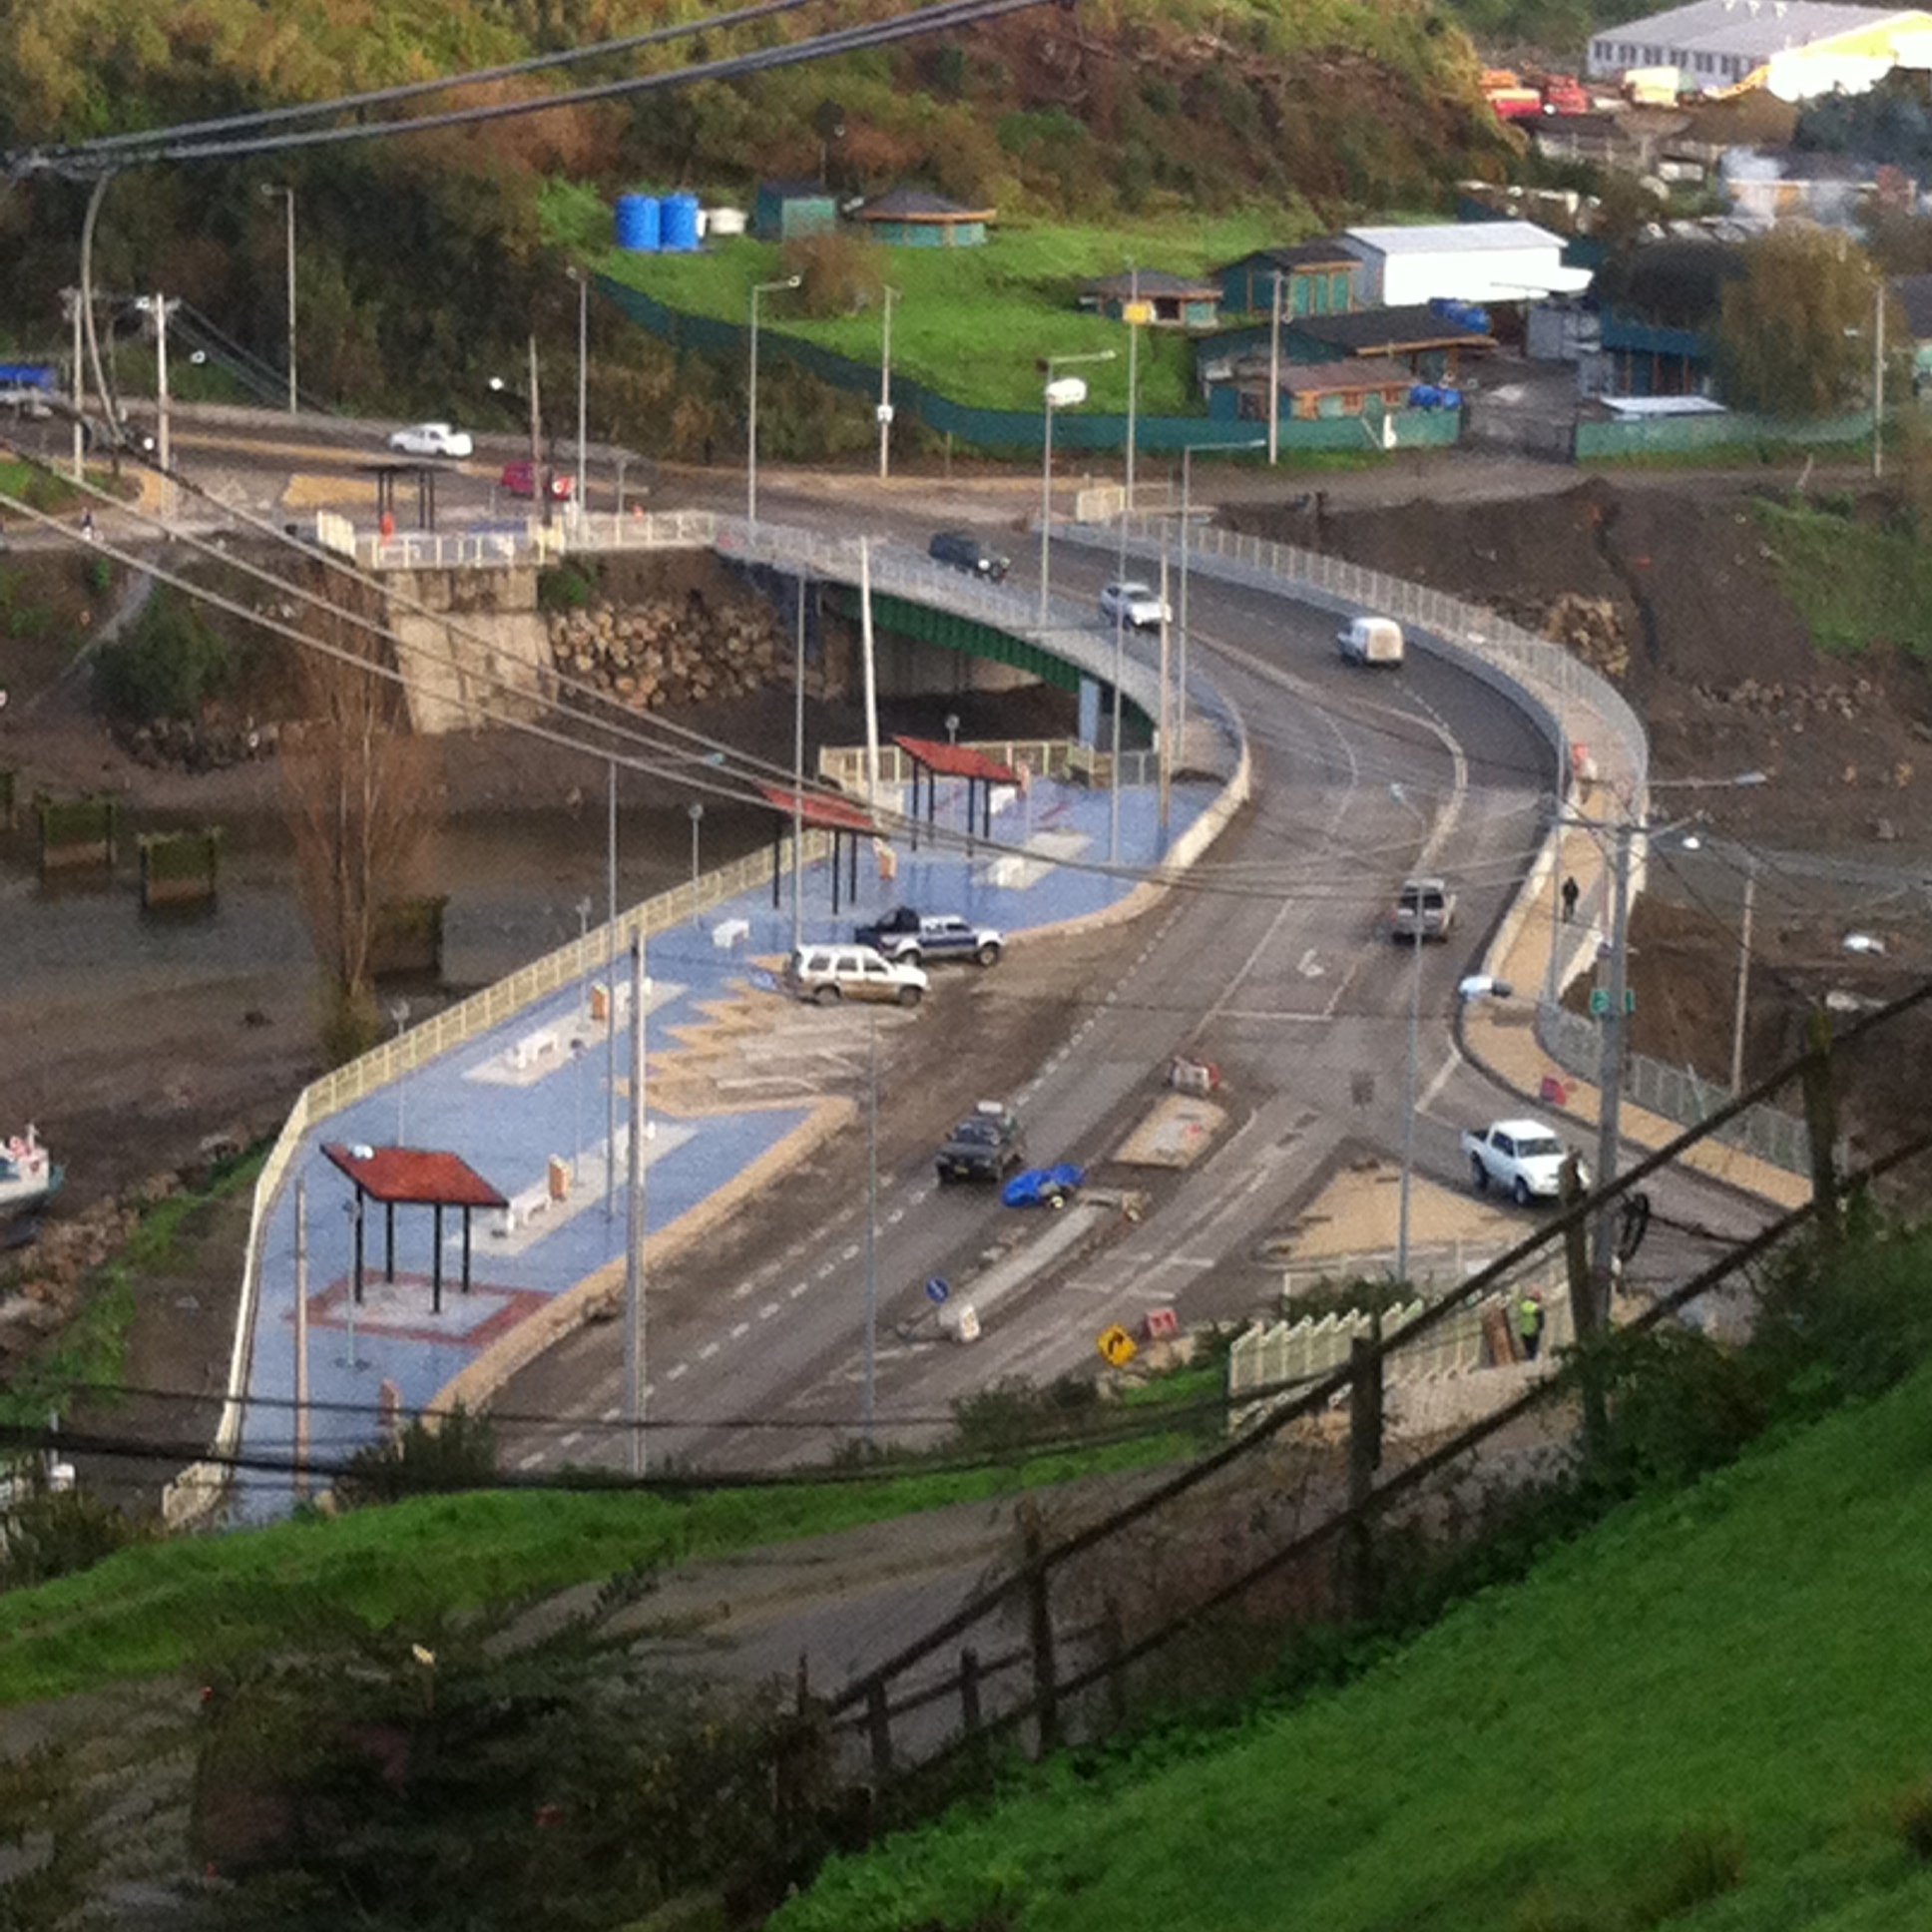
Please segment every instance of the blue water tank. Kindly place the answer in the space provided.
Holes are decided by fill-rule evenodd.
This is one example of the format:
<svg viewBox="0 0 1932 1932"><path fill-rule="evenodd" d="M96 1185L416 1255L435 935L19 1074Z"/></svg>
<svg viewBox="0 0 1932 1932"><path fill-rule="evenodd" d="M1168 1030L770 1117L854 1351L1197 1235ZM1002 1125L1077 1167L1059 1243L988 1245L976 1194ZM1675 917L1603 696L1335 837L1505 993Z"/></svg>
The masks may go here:
<svg viewBox="0 0 1932 1932"><path fill-rule="evenodd" d="M700 204L697 195L677 194L664 198L661 239L664 251L696 251L700 245L699 229Z"/></svg>
<svg viewBox="0 0 1932 1932"><path fill-rule="evenodd" d="M616 205L616 242L621 251L656 252L661 248L661 205L657 197L639 194L620 195Z"/></svg>
<svg viewBox="0 0 1932 1932"><path fill-rule="evenodd" d="M1450 410L1459 410L1463 405L1462 392L1456 388L1444 386L1438 392L1438 406Z"/></svg>

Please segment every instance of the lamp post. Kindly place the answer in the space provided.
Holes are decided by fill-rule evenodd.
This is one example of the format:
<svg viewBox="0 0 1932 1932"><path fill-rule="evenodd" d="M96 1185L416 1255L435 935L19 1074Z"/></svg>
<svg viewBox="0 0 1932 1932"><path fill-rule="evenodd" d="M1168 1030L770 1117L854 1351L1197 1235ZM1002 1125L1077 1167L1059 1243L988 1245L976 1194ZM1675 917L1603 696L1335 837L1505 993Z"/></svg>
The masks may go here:
<svg viewBox="0 0 1932 1932"><path fill-rule="evenodd" d="M399 1149L406 1145L405 1116L406 1088L406 1071L398 1065L396 1078L397 1092L397 1118L396 1144ZM397 999L390 1004L388 1011L394 1025L399 1059L399 1042L408 1022L410 1008L407 1000Z"/></svg>
<svg viewBox="0 0 1932 1932"><path fill-rule="evenodd" d="M1411 944L1408 1028L1404 1092L1402 1159L1399 1195L1396 1278L1401 1283L1409 1282L1410 1216L1414 1147L1421 969L1424 941L1419 906ZM1407 795L1401 783L1390 783L1389 794L1424 825L1426 842L1427 817Z"/></svg>
<svg viewBox="0 0 1932 1932"><path fill-rule="evenodd" d="M700 801L693 801L688 807L691 829L692 871L692 910L694 922L698 919L698 900L701 871L700 866L700 854L701 826L706 806Z"/></svg>
<svg viewBox="0 0 1932 1932"><path fill-rule="evenodd" d="M1139 295L1138 266L1129 261L1130 293L1124 312L1129 328L1129 386L1124 478L1123 515L1133 513L1136 470L1138 386L1138 341L1140 328L1147 317Z"/></svg>
<svg viewBox="0 0 1932 1932"><path fill-rule="evenodd" d="M757 516L758 388L759 305L762 294L798 288L801 276L793 276L753 285L750 292L747 433L747 522L755 526Z"/></svg>
<svg viewBox="0 0 1932 1932"><path fill-rule="evenodd" d="M1646 823L1628 809L1617 823L1612 887L1611 978L1608 1009L1604 1014L1599 1082L1599 1135L1595 1181L1600 1190L1614 1181L1619 1157L1623 1077L1627 1051L1628 931L1631 874L1635 841L1641 835L1647 838L1675 828ZM1608 1211L1599 1216L1594 1232L1592 1263L1601 1312L1607 1312L1616 1236L1616 1214ZM1707 789L1756 787L1768 781L1765 771L1750 770L1733 776L1653 781L1651 789Z"/></svg>
<svg viewBox="0 0 1932 1932"><path fill-rule="evenodd" d="M1266 439L1257 437L1238 443L1199 442L1184 445L1182 451L1182 493L1178 599L1179 639L1177 668L1179 689L1178 718L1175 734L1177 750L1184 745L1187 722L1191 516L1191 460L1195 449L1249 450L1266 447Z"/></svg>
<svg viewBox="0 0 1932 1932"><path fill-rule="evenodd" d="M295 192L291 185L263 184L260 191L265 196L280 195L285 201L285 297L286 319L287 409L291 415L298 413L296 345L297 337L296 310Z"/></svg>
<svg viewBox="0 0 1932 1932"><path fill-rule="evenodd" d="M578 358L576 484L575 498L576 512L581 515L587 508L587 400L589 275L574 265L566 267L567 277L576 285L578 292Z"/></svg>
<svg viewBox="0 0 1932 1932"><path fill-rule="evenodd" d="M1043 392L1045 409L1041 532L1039 626L1044 630L1049 622L1053 428L1056 409L1076 406L1087 400L1087 384L1079 377L1056 378L1054 371L1059 367L1113 360L1117 351L1108 350L1043 357L1037 365L1046 378Z"/></svg>
<svg viewBox="0 0 1932 1932"><path fill-rule="evenodd" d="M876 413L879 433L879 477L882 482L888 478L890 429L894 414L891 399L891 339L892 305L900 292L889 284L883 284L883 313L881 383L880 398Z"/></svg>
<svg viewBox="0 0 1932 1932"><path fill-rule="evenodd" d="M957 713L949 713L945 716L944 723L949 746L955 745L961 721Z"/></svg>

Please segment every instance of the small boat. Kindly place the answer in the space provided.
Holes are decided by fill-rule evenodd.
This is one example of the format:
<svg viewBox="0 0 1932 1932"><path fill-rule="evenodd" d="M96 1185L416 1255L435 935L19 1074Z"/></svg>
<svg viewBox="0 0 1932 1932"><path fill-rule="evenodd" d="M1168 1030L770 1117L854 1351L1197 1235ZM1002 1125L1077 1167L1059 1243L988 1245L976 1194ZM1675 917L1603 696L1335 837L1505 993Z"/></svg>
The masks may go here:
<svg viewBox="0 0 1932 1932"><path fill-rule="evenodd" d="M29 1124L24 1134L0 1141L0 1222L42 1207L59 1191L64 1179L64 1169L53 1164L48 1150L40 1142L35 1128Z"/></svg>

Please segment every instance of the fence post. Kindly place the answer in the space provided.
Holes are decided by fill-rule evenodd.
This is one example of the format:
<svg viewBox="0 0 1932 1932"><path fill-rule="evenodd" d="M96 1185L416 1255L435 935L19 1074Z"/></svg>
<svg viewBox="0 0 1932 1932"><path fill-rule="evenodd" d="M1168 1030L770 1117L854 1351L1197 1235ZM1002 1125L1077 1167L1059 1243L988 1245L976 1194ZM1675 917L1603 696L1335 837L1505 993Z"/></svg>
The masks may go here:
<svg viewBox="0 0 1932 1932"><path fill-rule="evenodd" d="M1835 1167L1837 1110L1831 1061L1831 1028L1828 1012L1821 1005L1813 1010L1807 1027L1812 1058L1806 1061L1802 1074L1803 1107L1808 1140L1816 1225L1822 1242L1835 1245L1841 1234L1839 1190Z"/></svg>
<svg viewBox="0 0 1932 1932"><path fill-rule="evenodd" d="M1580 1368L1585 1456L1588 1461L1599 1461L1607 1442L1608 1424L1602 1362L1595 1346L1604 1314L1590 1261L1587 1222L1580 1218L1565 1231L1564 1244L1569 1301ZM1560 1172L1559 1200L1566 1210L1583 1199L1584 1193L1576 1155L1567 1157Z"/></svg>
<svg viewBox="0 0 1932 1932"><path fill-rule="evenodd" d="M890 1716L886 1683L880 1679L874 1679L868 1686L866 1697L866 1725L874 1774L883 1781L891 1772L891 1754Z"/></svg>
<svg viewBox="0 0 1932 1932"><path fill-rule="evenodd" d="M1026 1565L1023 1574L1036 1706L1038 1750L1043 1756L1055 1748L1059 1740L1055 1652L1048 1575L1037 1562L1045 1540L1036 1500L1028 1496L1019 1503L1018 1516Z"/></svg>
<svg viewBox="0 0 1932 1932"><path fill-rule="evenodd" d="M1348 1500L1351 1517L1345 1543L1346 1589L1350 1614L1359 1618L1372 1614L1375 1594L1373 1542L1365 1510L1381 1460L1383 1420L1383 1369L1379 1351L1379 1316L1373 1319L1369 1336L1355 1335L1350 1338L1349 1431L1347 1450Z"/></svg>

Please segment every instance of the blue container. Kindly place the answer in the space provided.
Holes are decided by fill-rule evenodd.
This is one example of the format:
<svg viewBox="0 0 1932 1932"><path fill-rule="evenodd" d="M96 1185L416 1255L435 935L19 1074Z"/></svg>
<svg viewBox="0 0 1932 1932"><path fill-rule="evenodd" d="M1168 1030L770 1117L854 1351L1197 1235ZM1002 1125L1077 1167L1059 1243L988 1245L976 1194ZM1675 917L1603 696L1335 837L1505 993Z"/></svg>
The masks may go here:
<svg viewBox="0 0 1932 1932"><path fill-rule="evenodd" d="M638 194L619 196L616 206L616 243L621 250L640 252L658 252L662 245L661 205L657 197Z"/></svg>
<svg viewBox="0 0 1932 1932"><path fill-rule="evenodd" d="M663 203L661 244L664 251L696 251L700 246L699 226L700 203L696 195L678 194L666 197Z"/></svg>

